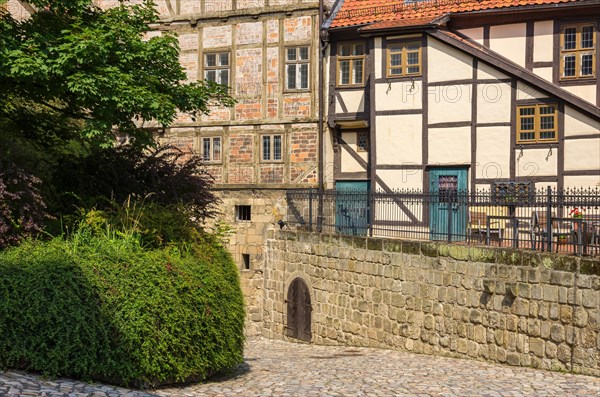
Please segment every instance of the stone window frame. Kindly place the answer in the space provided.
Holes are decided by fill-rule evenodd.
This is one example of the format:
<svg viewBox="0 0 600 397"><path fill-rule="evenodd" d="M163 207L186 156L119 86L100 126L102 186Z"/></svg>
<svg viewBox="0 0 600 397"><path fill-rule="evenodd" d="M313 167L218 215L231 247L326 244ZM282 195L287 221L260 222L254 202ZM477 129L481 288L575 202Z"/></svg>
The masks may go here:
<svg viewBox="0 0 600 397"><path fill-rule="evenodd" d="M560 26L559 59L559 82L565 82L579 80L592 80L596 78L597 48L597 25L593 22L582 23L565 23ZM592 59L591 74L581 75L581 58L585 55L591 55ZM575 48L565 49L565 33L567 29L575 29ZM592 43L591 47L581 47L582 33L584 28L591 28L592 36ZM565 61L567 57L575 56L574 76L564 76L565 66Z"/></svg>
<svg viewBox="0 0 600 397"><path fill-rule="evenodd" d="M365 85L366 42L362 41L347 41L338 43L336 57L336 86L341 87L356 87ZM347 83L343 83L341 80L342 76L342 69L341 64L347 62L349 66L348 65L349 74ZM353 73L354 67L357 62L361 62L361 77L360 81L354 79ZM351 50L349 55L341 55L343 46L350 46ZM362 46L362 51L358 50L359 46Z"/></svg>
<svg viewBox="0 0 600 397"><path fill-rule="evenodd" d="M208 163L222 163L223 159L223 140L221 136L208 136L206 137L200 137L200 149L202 161ZM214 149L218 146L218 151ZM218 145L215 145L215 142L218 142ZM218 153L218 156L215 155Z"/></svg>
<svg viewBox="0 0 600 397"><path fill-rule="evenodd" d="M311 72L311 46L307 44L305 45L298 45L285 47L285 77L284 90L287 92L304 92L309 90L311 80L310 76ZM289 72L292 65L294 68L294 72L296 76L296 87L289 87ZM301 68L305 65L306 71L306 87L301 86L301 75L302 73ZM289 59L290 50L295 50L295 59ZM301 49L306 48L306 58L301 58Z"/></svg>
<svg viewBox="0 0 600 397"><path fill-rule="evenodd" d="M516 107L516 143L520 145L543 143L557 143L558 141L559 128L558 124L559 116L559 108L558 103L550 102L544 102L542 103L528 103L518 104ZM553 128L542 128L542 117L551 117L553 118ZM526 118L530 118L533 119L533 129L523 129L523 125L522 121ZM553 138L542 138L540 137L542 133L552 132L551 131L555 132ZM542 113L542 108L548 108L553 106L554 110L553 113ZM534 110L532 114L522 114L521 110L530 109ZM528 134L526 133L533 134L533 138L525 139L522 138L522 134Z"/></svg>
<svg viewBox="0 0 600 397"><path fill-rule="evenodd" d="M260 157L261 163L282 163L283 161L284 143L283 134L262 134L260 137ZM268 143L265 141L268 137ZM278 147L276 143L278 141L279 145Z"/></svg>
<svg viewBox="0 0 600 397"><path fill-rule="evenodd" d="M210 52L205 52L203 58L204 80L212 81L218 84L229 86L231 75L231 51L212 51ZM215 65L208 65L208 56L212 56L210 55L215 55ZM209 79L208 74L211 70L215 72L215 79ZM227 64L222 63L223 59L222 58L223 55L227 55ZM225 82L223 82L223 72L227 72L226 74L227 78Z"/></svg>

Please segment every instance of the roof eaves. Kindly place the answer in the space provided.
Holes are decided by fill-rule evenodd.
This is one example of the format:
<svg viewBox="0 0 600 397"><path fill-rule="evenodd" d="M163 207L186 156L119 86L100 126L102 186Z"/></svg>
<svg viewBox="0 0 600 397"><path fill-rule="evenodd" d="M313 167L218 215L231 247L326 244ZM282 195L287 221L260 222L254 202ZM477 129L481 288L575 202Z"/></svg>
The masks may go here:
<svg viewBox="0 0 600 397"><path fill-rule="evenodd" d="M432 36L454 47L464 51L489 64L489 65L500 69L506 73L522 80L551 95L563 100L573 106L600 121L600 108L563 89L555 84L551 83L528 70L500 55L492 52L488 53L480 49L481 45L471 40L468 44L464 43L448 34L442 30L438 29L427 32Z"/></svg>

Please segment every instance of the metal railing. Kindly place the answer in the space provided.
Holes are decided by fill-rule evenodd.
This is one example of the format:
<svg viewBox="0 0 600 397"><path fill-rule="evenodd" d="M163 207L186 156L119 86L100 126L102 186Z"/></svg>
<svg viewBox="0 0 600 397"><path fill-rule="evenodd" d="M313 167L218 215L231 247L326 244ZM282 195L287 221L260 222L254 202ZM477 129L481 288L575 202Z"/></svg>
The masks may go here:
<svg viewBox="0 0 600 397"><path fill-rule="evenodd" d="M341 234L426 240L436 240L466 244L489 245L587 255L600 256L600 188L558 190L549 188L539 190L516 188L510 188L471 192L454 190L431 192L408 190L389 192L319 190L315 189L291 190L287 192L288 212L287 224L310 230ZM322 217L317 217L319 204L322 206Z"/></svg>

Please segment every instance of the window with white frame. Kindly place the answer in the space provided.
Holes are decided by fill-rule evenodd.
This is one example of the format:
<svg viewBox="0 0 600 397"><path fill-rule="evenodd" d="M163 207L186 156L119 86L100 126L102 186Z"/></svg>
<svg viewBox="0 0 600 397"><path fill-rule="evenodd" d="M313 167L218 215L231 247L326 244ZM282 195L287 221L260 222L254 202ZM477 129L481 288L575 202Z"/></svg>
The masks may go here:
<svg viewBox="0 0 600 397"><path fill-rule="evenodd" d="M202 140L202 158L204 162L218 162L222 160L221 153L222 155L221 148L221 137L203 137Z"/></svg>
<svg viewBox="0 0 600 397"><path fill-rule="evenodd" d="M263 135L261 149L262 153L261 155L262 161L282 161L282 135Z"/></svg>
<svg viewBox="0 0 600 397"><path fill-rule="evenodd" d="M286 89L291 90L304 90L309 88L309 46L301 46L299 47L292 47L286 48Z"/></svg>
<svg viewBox="0 0 600 397"><path fill-rule="evenodd" d="M219 53L206 53L204 60L204 69L205 79L223 85L229 85L230 61L230 56L229 52L223 52Z"/></svg>

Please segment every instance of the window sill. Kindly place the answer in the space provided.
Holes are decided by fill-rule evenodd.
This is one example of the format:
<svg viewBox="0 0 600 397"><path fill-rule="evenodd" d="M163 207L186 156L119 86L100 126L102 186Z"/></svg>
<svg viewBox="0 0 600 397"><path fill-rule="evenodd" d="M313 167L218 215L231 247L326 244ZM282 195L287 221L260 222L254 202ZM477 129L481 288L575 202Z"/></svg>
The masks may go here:
<svg viewBox="0 0 600 397"><path fill-rule="evenodd" d="M585 85L589 85L596 84L597 80L596 77L586 77L584 78L562 79L559 80L558 83L561 86L570 86Z"/></svg>

